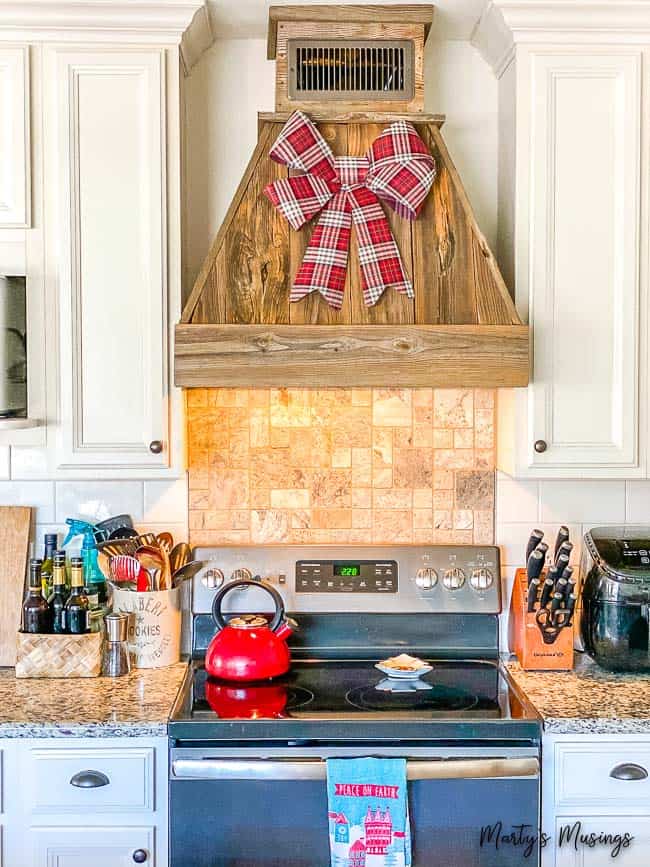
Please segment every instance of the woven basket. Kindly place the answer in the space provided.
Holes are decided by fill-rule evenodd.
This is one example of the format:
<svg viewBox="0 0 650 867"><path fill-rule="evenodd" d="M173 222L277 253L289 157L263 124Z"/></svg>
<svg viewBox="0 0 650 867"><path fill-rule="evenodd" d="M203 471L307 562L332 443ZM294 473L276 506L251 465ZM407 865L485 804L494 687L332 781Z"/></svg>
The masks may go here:
<svg viewBox="0 0 650 867"><path fill-rule="evenodd" d="M16 678L64 678L97 677L101 672L103 634L98 632L82 635L29 634L18 632L17 637L17 650L15 672Z"/></svg>

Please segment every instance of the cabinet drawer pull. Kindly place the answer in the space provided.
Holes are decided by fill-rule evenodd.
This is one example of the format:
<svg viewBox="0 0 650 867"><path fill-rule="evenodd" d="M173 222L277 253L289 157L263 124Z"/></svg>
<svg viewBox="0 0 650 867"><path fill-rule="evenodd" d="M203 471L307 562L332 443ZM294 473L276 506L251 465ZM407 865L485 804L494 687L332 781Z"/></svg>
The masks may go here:
<svg viewBox="0 0 650 867"><path fill-rule="evenodd" d="M158 440L154 440L150 442L149 447L150 452L154 454L158 454L162 453L163 449L163 445L162 441Z"/></svg>
<svg viewBox="0 0 650 867"><path fill-rule="evenodd" d="M142 863L146 862L147 858L147 852L142 849L138 849L133 852L132 858L135 863Z"/></svg>
<svg viewBox="0 0 650 867"><path fill-rule="evenodd" d="M547 450L548 446L546 441L540 439L534 442L534 448L537 453L543 453Z"/></svg>
<svg viewBox="0 0 650 867"><path fill-rule="evenodd" d="M70 781L70 785L80 788L97 788L109 785L110 781L108 777L104 773L93 770L84 770L75 774Z"/></svg>
<svg viewBox="0 0 650 867"><path fill-rule="evenodd" d="M640 765L633 763L624 763L614 767L610 772L610 777L622 781L636 781L643 780L648 778L648 771Z"/></svg>

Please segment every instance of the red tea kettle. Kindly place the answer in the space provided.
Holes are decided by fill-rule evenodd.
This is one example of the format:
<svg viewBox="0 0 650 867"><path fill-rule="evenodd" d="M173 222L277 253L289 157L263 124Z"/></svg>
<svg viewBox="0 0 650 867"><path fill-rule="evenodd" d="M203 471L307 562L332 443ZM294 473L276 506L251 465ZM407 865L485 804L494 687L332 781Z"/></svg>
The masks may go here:
<svg viewBox="0 0 650 867"><path fill-rule="evenodd" d="M212 615L219 630L209 644L205 659L205 668L208 674L214 677L232 681L255 681L279 676L287 672L290 665L290 651L284 639L291 635L292 630L285 618L284 604L281 596L271 585L253 580L239 580L226 585L215 596L212 607ZM258 587L269 593L275 603L275 611L269 623L266 618L253 615L234 615L229 622L224 617L221 609L224 598L230 591L247 586Z"/></svg>

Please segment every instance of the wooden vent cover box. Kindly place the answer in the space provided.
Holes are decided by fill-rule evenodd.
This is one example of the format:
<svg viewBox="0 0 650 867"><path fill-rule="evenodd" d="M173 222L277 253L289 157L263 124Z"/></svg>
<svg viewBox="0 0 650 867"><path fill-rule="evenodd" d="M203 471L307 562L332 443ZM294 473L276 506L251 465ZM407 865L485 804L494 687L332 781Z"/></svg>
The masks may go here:
<svg viewBox="0 0 650 867"><path fill-rule="evenodd" d="M276 61L276 112L259 114L257 146L187 301L176 330L175 383L185 387L238 386L358 386L511 387L529 383L529 333L517 313L493 255L477 223L461 181L440 132L445 117L424 112L423 53L433 14L433 6L271 6L267 54ZM298 232L293 230L262 193L265 185L288 174L287 168L272 161L268 153L293 109L302 109L312 118L336 155L362 156L388 124L403 117L412 123L437 161L437 176L418 219L412 222L385 211L416 294L414 300L389 288L372 308L363 304L355 230L352 234L343 309L332 310L317 293L290 304L290 289L317 218Z"/></svg>

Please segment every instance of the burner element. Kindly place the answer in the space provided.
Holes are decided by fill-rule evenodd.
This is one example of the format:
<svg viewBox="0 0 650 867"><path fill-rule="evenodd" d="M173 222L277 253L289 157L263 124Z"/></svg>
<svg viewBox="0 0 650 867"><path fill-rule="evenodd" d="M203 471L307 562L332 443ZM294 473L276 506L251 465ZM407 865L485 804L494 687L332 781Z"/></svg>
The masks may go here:
<svg viewBox="0 0 650 867"><path fill-rule="evenodd" d="M459 689L444 685L432 684L422 678L410 689L404 689L405 684L396 684L396 688L388 689L387 679L350 690L345 699L353 706L362 710L377 711L464 711L476 706L479 700L477 696Z"/></svg>

